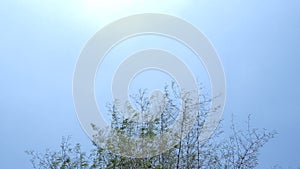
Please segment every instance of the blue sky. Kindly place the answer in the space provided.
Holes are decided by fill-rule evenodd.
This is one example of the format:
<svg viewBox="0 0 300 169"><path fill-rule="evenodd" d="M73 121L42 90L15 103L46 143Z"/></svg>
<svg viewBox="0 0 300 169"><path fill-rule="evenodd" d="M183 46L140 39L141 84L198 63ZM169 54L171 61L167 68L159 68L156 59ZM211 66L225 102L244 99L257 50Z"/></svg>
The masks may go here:
<svg viewBox="0 0 300 169"><path fill-rule="evenodd" d="M264 147L261 152L259 168L266 168L279 163L283 168L300 166L299 152L300 148L300 128L298 124L300 119L300 109L299 105L300 88L299 70L300 64L300 14L299 10L300 2L295 0L278 1L280 0L252 1L229 0L220 2L215 0L205 1L192 0L188 1L176 1L136 0L123 2L115 0L115 5L104 3L93 4L93 0L81 1L53 1L15 0L15 1L0 1L0 47L1 51L0 62L0 149L0 160L1 168L31 168L28 157L23 151L30 149L43 151L47 148L56 149L60 143L61 137L71 135L73 142L80 142L86 150L91 146L88 138L81 128L74 109L72 94L72 80L76 62L81 50L91 36L105 25L119 18L133 14L149 12L158 12L178 16L193 24L207 36L216 48L224 67L227 83L227 98L225 110L223 114L225 126L230 122L231 114L235 114L238 123L243 124L249 114L252 114L253 126L277 131L279 134Z"/></svg>

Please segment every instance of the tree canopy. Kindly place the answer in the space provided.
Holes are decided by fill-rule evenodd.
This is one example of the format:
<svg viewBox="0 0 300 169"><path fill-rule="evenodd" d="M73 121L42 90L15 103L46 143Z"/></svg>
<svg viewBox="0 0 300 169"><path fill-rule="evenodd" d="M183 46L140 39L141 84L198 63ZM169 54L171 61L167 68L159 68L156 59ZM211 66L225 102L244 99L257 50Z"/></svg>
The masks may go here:
<svg viewBox="0 0 300 169"><path fill-rule="evenodd" d="M186 135L181 135L180 129L178 135L180 141L170 148L156 155L142 158L134 158L127 156L118 155L113 151L128 150L134 147L126 147L126 140L110 140L108 149L101 148L101 137L103 137L101 129L91 123L93 129L97 132L92 143L94 148L88 152L82 152L80 144L72 145L68 138L63 138L59 151L53 151L47 150L44 154L33 151L26 151L31 157L31 161L33 168L42 169L46 168L57 169L91 169L95 168L120 169L135 169L139 168L172 169L176 168L181 169L185 168L188 169L231 168L235 169L254 168L259 164L258 157L260 148L264 146L277 132L264 130L250 127L250 115L247 123L248 127L242 130L238 128L236 124L232 122L230 136L226 137L221 124L208 139L202 142L198 139L205 123L205 117L212 111L218 111L218 108L211 109L209 106L211 100L204 96L199 96L203 99L199 102L189 98L188 92L178 94L178 91L172 87L166 87L164 91L164 104L161 114L151 121L141 123L128 119L123 116L124 111L130 111L130 108L121 109L117 102L109 106L109 110L111 117L111 128L115 132L129 137L144 138L152 138L172 129L172 125L180 113L185 114L188 110L197 112L196 119L192 127ZM151 98L147 97L147 90L141 90L138 94L132 96L136 108L142 113L147 113L151 107ZM196 111L195 104L199 104Z"/></svg>

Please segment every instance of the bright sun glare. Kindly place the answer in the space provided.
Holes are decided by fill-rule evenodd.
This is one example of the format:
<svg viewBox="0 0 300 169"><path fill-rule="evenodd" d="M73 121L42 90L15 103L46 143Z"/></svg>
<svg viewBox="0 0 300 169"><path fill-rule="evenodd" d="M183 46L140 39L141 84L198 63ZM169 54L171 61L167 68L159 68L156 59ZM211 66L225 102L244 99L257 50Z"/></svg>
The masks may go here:
<svg viewBox="0 0 300 169"><path fill-rule="evenodd" d="M84 8L84 13L90 18L88 19L92 19L95 21L99 21L99 19L102 21L107 22L111 21L122 16L126 16L134 13L157 12L169 11L166 9L172 9L172 11L179 9L184 6L185 2L184 0L164 0L160 1L148 0L84 0L86 1L82 1L81 8Z"/></svg>
<svg viewBox="0 0 300 169"><path fill-rule="evenodd" d="M92 12L96 12L107 13L116 12L122 9L126 9L126 8L130 7L130 6L134 0L87 0L86 6L88 11L89 9L91 13Z"/></svg>
<svg viewBox="0 0 300 169"><path fill-rule="evenodd" d="M117 15L125 11L129 11L133 4L133 2L136 0L86 0L82 7L84 8L84 13L91 19L95 21L100 20L106 22L107 20L111 20L113 18L117 17Z"/></svg>
<svg viewBox="0 0 300 169"><path fill-rule="evenodd" d="M112 9L120 6L129 5L134 0L87 0L87 3L90 8L103 8L101 9L105 8L109 10L110 9Z"/></svg>
<svg viewBox="0 0 300 169"><path fill-rule="evenodd" d="M52 14L58 15L61 17L66 17L67 20L74 18L82 24L83 23L90 25L97 25L97 27L102 26L122 17L128 16L133 14L142 13L169 13L171 14L179 11L188 3L184 0L74 0L57 1L49 0L45 0L41 1L31 1L31 8L33 4L37 9L46 9L42 12L48 12Z"/></svg>

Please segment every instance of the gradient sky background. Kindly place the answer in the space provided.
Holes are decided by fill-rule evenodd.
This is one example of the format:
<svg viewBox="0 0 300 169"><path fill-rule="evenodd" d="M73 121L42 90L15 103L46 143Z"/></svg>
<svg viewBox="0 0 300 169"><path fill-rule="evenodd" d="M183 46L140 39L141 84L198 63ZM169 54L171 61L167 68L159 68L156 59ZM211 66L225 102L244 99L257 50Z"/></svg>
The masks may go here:
<svg viewBox="0 0 300 169"><path fill-rule="evenodd" d="M72 80L76 62L81 50L89 38L103 26L119 18L133 14L149 12L158 12L178 16L193 24L207 36L213 44L218 52L223 64L227 81L227 99L224 114L224 126L229 125L231 114L234 114L238 123L242 124L246 121L248 114L252 114L253 126L277 131L279 134L264 147L261 151L259 168L266 168L279 164L285 168L290 167L295 168L300 165L300 124L300 108L299 104L300 90L300 46L300 1L294 0L269 0L261 1L257 0L247 1L233 0L223 1L211 0L207 1L197 0L167 0L163 1L149 0L115 0L110 4L105 1L88 0L84 1L67 0L63 1L13 0L0 2L0 48L1 52L0 65L0 168L10 169L21 168L26 169L31 167L28 156L23 151L32 149L42 152L47 148L57 149L61 141L61 137L71 135L73 143L80 142L87 151L91 146L88 138L80 127L73 105L72 90Z"/></svg>

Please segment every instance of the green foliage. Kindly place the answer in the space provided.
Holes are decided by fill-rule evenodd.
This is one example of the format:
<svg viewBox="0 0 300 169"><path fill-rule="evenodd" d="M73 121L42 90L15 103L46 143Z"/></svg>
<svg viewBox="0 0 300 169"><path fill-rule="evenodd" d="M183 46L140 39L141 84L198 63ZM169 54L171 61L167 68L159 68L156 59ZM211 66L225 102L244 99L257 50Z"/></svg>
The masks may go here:
<svg viewBox="0 0 300 169"><path fill-rule="evenodd" d="M231 127L232 133L229 137L225 137L220 125L208 140L200 143L198 139L200 133L204 126L205 118L209 112L210 99L201 99L200 108L197 112L197 119L189 133L184 138L179 133L178 137L182 138L180 142L168 151L153 157L145 158L132 158L120 156L112 153L97 146L99 140L93 140L94 148L87 154L81 151L80 144L73 146L70 144L68 139L63 139L59 152L54 152L47 150L45 154L37 153L33 151L26 151L32 157L31 162L34 168L39 169L91 169L96 168L119 169L144 169L148 168L157 169L172 169L176 168L181 169L187 168L190 169L231 168L235 169L252 168L256 167L258 164L259 149L265 145L269 140L274 137L275 132L269 132L265 130L260 130L250 127L250 117L248 123L248 128L245 130L238 130L233 122ZM109 111L111 115L112 119L111 127L116 131L129 137L151 138L171 129L170 127L175 120L179 113L186 113L186 111L190 111L194 108L194 104L198 103L188 97L188 93L184 93L178 94L177 90L173 88L166 87L164 92L165 102L165 106L163 112L157 118L150 122L138 123L125 118L121 115L125 110L120 109L117 103L111 105ZM137 95L131 96L135 101L135 107L145 114L149 108L149 99L146 92L141 90ZM131 148L123 144L117 144L113 142L110 144L115 148ZM97 126L93 125L93 129L98 131ZM207 98L203 96L200 98ZM185 107L181 108L184 104Z"/></svg>
<svg viewBox="0 0 300 169"><path fill-rule="evenodd" d="M33 151L26 151L26 153L32 157L31 162L33 166L33 168L44 169L80 169L87 168L90 162L89 158L86 155L86 153L81 151L81 147L80 144L76 144L75 146L71 146L69 142L69 138L63 138L60 148L60 150L56 152L53 152L49 150L47 150L45 154L38 153Z"/></svg>

